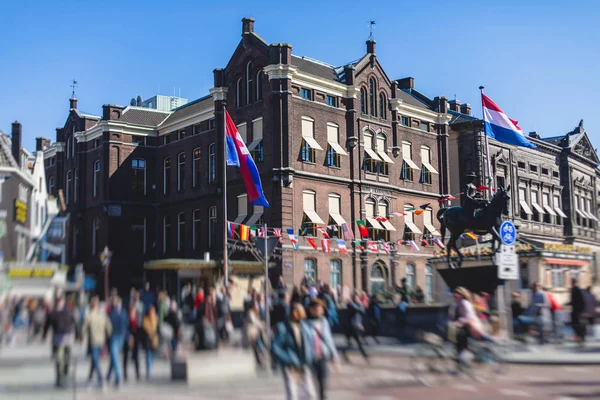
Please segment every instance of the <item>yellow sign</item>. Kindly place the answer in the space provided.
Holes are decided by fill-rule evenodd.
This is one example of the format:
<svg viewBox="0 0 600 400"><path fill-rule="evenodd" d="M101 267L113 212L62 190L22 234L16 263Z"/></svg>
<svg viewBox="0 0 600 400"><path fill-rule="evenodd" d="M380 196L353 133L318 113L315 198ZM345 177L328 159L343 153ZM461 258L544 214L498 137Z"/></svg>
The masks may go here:
<svg viewBox="0 0 600 400"><path fill-rule="evenodd" d="M23 202L20 200L15 200L15 220L23 224L26 222L27 216L27 205Z"/></svg>
<svg viewBox="0 0 600 400"><path fill-rule="evenodd" d="M575 246L570 244L560 244L548 243L544 243L544 250L560 252L565 252L588 253L592 253L592 248L588 247Z"/></svg>
<svg viewBox="0 0 600 400"><path fill-rule="evenodd" d="M54 275L55 270L52 268L11 268L8 272L8 278L50 278Z"/></svg>

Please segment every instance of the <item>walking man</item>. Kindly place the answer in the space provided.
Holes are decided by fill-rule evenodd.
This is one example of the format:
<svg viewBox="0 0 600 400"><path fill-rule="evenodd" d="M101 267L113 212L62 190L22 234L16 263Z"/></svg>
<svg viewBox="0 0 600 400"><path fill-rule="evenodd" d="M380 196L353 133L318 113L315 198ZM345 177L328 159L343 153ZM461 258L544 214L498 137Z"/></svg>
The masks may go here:
<svg viewBox="0 0 600 400"><path fill-rule="evenodd" d="M113 297L111 310L109 314L109 318L112 328L109 341L110 361L110 366L107 378L107 383L110 379L111 373L114 369L115 375L115 386L118 387L121 382L122 372L119 355L124 345L125 339L128 333L128 316L126 312L122 307L121 298L117 295Z"/></svg>
<svg viewBox="0 0 600 400"><path fill-rule="evenodd" d="M99 363L100 359L100 353L102 348L106 342L107 336L111 334L112 326L104 310L99 308L99 300L97 296L94 296L90 301L90 309L84 319L83 328L83 332L88 334L89 347L91 359L90 378L87 384L91 384L93 373L96 372L99 388L103 389L104 387L102 374Z"/></svg>
<svg viewBox="0 0 600 400"><path fill-rule="evenodd" d="M583 345L585 338L585 332L586 330L584 322L582 319L582 314L585 309L585 298L583 292L579 286L576 278L572 279L571 299L570 304L572 308L571 313L571 319L573 330L574 330L577 342L581 345Z"/></svg>

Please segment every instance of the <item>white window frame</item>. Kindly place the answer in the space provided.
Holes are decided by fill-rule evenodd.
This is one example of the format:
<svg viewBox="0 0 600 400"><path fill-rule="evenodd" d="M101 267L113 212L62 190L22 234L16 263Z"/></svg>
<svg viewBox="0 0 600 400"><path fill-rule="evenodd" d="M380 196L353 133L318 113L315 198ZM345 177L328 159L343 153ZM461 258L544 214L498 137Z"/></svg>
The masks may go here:
<svg viewBox="0 0 600 400"><path fill-rule="evenodd" d="M78 196L79 176L78 169L77 167L74 171L74 185L73 196L74 202L75 204L78 200Z"/></svg>
<svg viewBox="0 0 600 400"><path fill-rule="evenodd" d="M192 237L193 245L192 247L194 251L196 249L196 245L197 239L196 239L200 232L197 232L196 227L197 223L202 221L201 220L201 215L200 217L201 210L199 209L194 209L192 213L192 224L193 222L192 229Z"/></svg>
<svg viewBox="0 0 600 400"><path fill-rule="evenodd" d="M192 170L193 183L193 187L198 187L200 183L198 175L196 171L198 165L200 165L201 159L201 153L200 148L196 148L192 150L193 157Z"/></svg>
<svg viewBox="0 0 600 400"><path fill-rule="evenodd" d="M147 182L146 181L147 177L146 170L146 163L145 159L133 159L131 165L132 169L139 171L142 171L144 177L143 182L143 194L146 195ZM143 167L140 167L140 161L144 162L143 163ZM136 161L138 165L134 166L134 165L134 161Z"/></svg>
<svg viewBox="0 0 600 400"><path fill-rule="evenodd" d="M98 196L99 186L99 176L101 167L100 160L96 160L94 163L93 180L93 197L97 197Z"/></svg>
<svg viewBox="0 0 600 400"><path fill-rule="evenodd" d="M181 233L182 228L185 231L185 213L179 213L177 219L178 219L177 224L177 251L180 252L182 248ZM183 217L183 222L181 219L182 215ZM184 233L183 237L184 235L185 237L185 232Z"/></svg>
<svg viewBox="0 0 600 400"><path fill-rule="evenodd" d="M177 191L181 191L185 190L185 159L186 157L185 152L182 152L177 155L178 164L177 173ZM183 156L183 161L181 161L181 156ZM183 181L182 178L182 169L183 171Z"/></svg>
<svg viewBox="0 0 600 400"><path fill-rule="evenodd" d="M71 200L71 192L72 176L72 172L70 169L66 174L66 203L67 205L70 204Z"/></svg>
<svg viewBox="0 0 600 400"><path fill-rule="evenodd" d="M163 254L167 254L167 227L171 228L171 223L169 219L169 215L167 214L163 216L163 247L162 245Z"/></svg>
<svg viewBox="0 0 600 400"><path fill-rule="evenodd" d="M252 70L253 66L252 61L249 61L246 66L246 104L251 104L252 102L253 91L251 87L253 81L253 77Z"/></svg>

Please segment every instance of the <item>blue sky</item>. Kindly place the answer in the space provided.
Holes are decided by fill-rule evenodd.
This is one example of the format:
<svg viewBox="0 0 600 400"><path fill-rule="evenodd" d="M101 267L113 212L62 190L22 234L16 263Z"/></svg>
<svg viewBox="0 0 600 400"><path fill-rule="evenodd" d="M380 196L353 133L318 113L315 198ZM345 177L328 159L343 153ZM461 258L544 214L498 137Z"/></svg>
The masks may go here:
<svg viewBox="0 0 600 400"><path fill-rule="evenodd" d="M212 69L225 66L240 39L242 16L253 16L256 20L255 31L269 42L286 42L292 44L294 52L339 66L364 55L370 18L376 21L377 56L391 79L414 76L416 88L429 97L443 95L472 104L475 115L481 116L478 86L484 85L489 96L527 132L535 130L543 136L555 136L571 131L583 117L585 127L595 145L600 144L600 117L597 108L600 83L597 72L600 64L600 5L590 1L568 2L558 1L392 1L364 2L312 1L292 2L230 1L221 3L204 1L24 1L3 3L0 25L0 129L9 134L11 121L18 120L23 123L25 145L33 150L35 136L55 137L55 127L63 125L67 116L71 79L78 79L79 110L100 115L104 103L128 104L129 99L140 94L144 99L156 94L172 94L174 90L190 100L206 95L213 82Z"/></svg>

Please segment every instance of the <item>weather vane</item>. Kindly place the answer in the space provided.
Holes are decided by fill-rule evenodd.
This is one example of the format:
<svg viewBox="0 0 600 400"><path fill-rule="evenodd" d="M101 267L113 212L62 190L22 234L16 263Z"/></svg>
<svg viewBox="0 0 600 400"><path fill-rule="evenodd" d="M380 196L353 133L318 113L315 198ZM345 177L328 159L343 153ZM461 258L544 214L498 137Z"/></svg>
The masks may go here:
<svg viewBox="0 0 600 400"><path fill-rule="evenodd" d="M71 98L75 98L75 89L78 85L78 81L74 79L73 78L72 83L70 86L72 89L72 94Z"/></svg>
<svg viewBox="0 0 600 400"><path fill-rule="evenodd" d="M370 32L369 36L369 40L374 40L373 32L374 26L375 28L376 22L374 20L370 20L369 23Z"/></svg>

